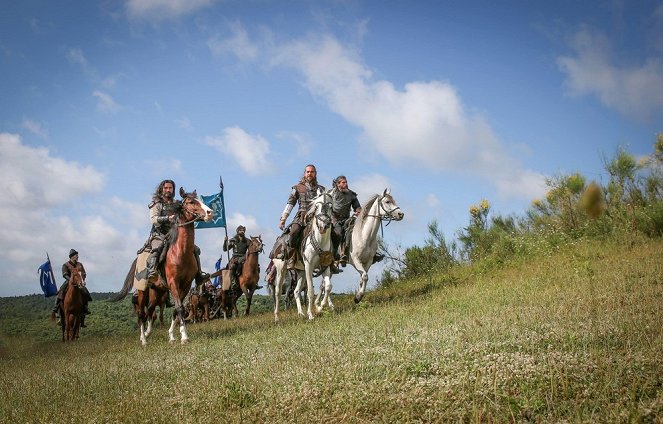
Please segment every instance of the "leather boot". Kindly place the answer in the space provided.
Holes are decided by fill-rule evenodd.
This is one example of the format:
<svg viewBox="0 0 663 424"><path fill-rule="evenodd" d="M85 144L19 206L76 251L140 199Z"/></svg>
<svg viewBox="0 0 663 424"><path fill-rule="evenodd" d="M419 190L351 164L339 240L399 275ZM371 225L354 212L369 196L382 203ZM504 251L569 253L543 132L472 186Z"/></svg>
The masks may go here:
<svg viewBox="0 0 663 424"><path fill-rule="evenodd" d="M81 317L81 325L79 325L83 328L84 328L88 327L85 325L85 319L86 315L84 313ZM87 306L86 309L87 311Z"/></svg>
<svg viewBox="0 0 663 424"><path fill-rule="evenodd" d="M207 273L202 271L201 267L200 258L198 254L195 254L198 270L197 274L195 277L195 281L197 286L199 286L205 281L210 279L210 275Z"/></svg>
<svg viewBox="0 0 663 424"><path fill-rule="evenodd" d="M157 267L157 262L160 252L157 250L153 250L150 254L146 262L147 269L148 271L148 275L147 279L149 283L155 283L159 278Z"/></svg>
<svg viewBox="0 0 663 424"><path fill-rule="evenodd" d="M57 297L56 302L51 312L51 320L55 321L58 325L61 321L60 312L63 301L62 299L58 298Z"/></svg>

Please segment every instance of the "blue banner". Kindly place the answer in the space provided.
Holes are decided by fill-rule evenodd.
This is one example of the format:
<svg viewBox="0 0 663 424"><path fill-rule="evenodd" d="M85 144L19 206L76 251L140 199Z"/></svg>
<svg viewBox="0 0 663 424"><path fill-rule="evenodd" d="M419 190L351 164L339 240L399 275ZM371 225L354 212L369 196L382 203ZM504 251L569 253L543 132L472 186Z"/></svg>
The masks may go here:
<svg viewBox="0 0 663 424"><path fill-rule="evenodd" d="M57 288L50 261L50 259L38 268L38 272L40 280L40 284L45 297L49 297L53 296L57 294Z"/></svg>
<svg viewBox="0 0 663 424"><path fill-rule="evenodd" d="M222 227L226 227L225 206L224 208L223 189L219 193L208 196L200 196L203 203L212 209L214 213L214 218L212 221L208 222L199 221L194 223L195 228L198 229Z"/></svg>
<svg viewBox="0 0 663 424"><path fill-rule="evenodd" d="M221 281L220 275L219 275L215 277L214 278L212 284L215 288L218 287ZM215 270L218 271L220 270L221 266L222 258L219 258L215 265Z"/></svg>

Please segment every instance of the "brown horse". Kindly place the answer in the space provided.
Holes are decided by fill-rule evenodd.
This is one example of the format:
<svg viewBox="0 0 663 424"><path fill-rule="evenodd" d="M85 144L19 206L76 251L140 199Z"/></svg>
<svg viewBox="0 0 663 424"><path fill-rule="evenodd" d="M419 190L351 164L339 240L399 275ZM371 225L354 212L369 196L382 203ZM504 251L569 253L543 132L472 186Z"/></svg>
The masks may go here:
<svg viewBox="0 0 663 424"><path fill-rule="evenodd" d="M207 322L210 318L210 304L212 296L214 296L211 289L206 285L201 286L198 292L191 293L190 298L190 307L189 314L185 319L194 323L199 322Z"/></svg>
<svg viewBox="0 0 663 424"><path fill-rule="evenodd" d="M62 328L62 341L73 341L79 337L80 327L84 310L84 295L81 289L85 283L78 269L73 268L70 277L67 292L63 301L61 326Z"/></svg>
<svg viewBox="0 0 663 424"><path fill-rule="evenodd" d="M239 279L239 286L242 292L246 297L246 306L244 314L245 316L249 315L253 293L255 290L260 277L260 273L258 257L263 251L264 244L263 243L260 235L256 237L250 236L250 240L245 259ZM237 313L236 301L242 295L240 294L233 299L234 311Z"/></svg>
<svg viewBox="0 0 663 424"><path fill-rule="evenodd" d="M181 338L181 344L188 343L188 336L186 332L185 317L185 310L183 306L183 301L190 289L192 282L198 271L198 267L194 252L194 241L195 237L194 222L200 220L209 221L213 219L214 212L198 198L195 190L191 193L187 193L180 187L180 195L183 199L176 224L171 231L172 236L169 242L164 269L170 292L173 296L175 304L172 321L169 330L169 339L172 343L176 340L174 334L175 326L178 321Z"/></svg>
<svg viewBox="0 0 663 424"><path fill-rule="evenodd" d="M156 307L160 308L158 317L161 325L164 326L164 312L169 295L169 290L164 288L164 284L157 282L157 284L149 288L148 312L150 304L154 305L154 310L150 316L152 322L156 322L157 318L157 314ZM134 308L137 316L140 314L140 308L138 300L137 292L133 299Z"/></svg>
<svg viewBox="0 0 663 424"><path fill-rule="evenodd" d="M194 221L209 221L213 219L213 211L198 198L195 190L191 193L186 192L180 187L180 195L182 199L176 210L177 218L167 238L166 246L165 264L159 265L160 280L167 282L168 289L174 300L175 304L172 321L168 332L170 341L175 342L174 329L178 322L182 345L188 342L185 324L185 310L183 301L189 290L198 268L194 252ZM147 336L151 333L152 317L156 308L156 300L150 300L146 290L137 289L137 294L139 330L141 345L147 345ZM117 301L123 299L134 284L137 261L135 259L125 279L124 285L119 294L110 300Z"/></svg>

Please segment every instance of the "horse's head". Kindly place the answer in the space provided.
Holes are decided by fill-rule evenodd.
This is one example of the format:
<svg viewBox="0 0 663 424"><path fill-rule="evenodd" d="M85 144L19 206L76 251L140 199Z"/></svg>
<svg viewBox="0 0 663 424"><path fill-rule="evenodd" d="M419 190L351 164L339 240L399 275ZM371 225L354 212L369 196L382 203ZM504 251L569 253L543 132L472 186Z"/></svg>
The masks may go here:
<svg viewBox="0 0 663 424"><path fill-rule="evenodd" d="M391 194L389 189L385 189L383 193L378 200L378 214L381 215L383 219L390 220L401 221L404 217L404 213L400 209L395 200Z"/></svg>
<svg viewBox="0 0 663 424"><path fill-rule="evenodd" d="M72 270L71 268L71 274L69 280L69 284L70 286L74 286L81 287L85 285L85 281L83 279L81 274L77 268L73 268Z"/></svg>
<svg viewBox="0 0 663 424"><path fill-rule="evenodd" d="M180 191L180 195L182 198L182 210L185 221L189 222L192 221L203 221L208 222L212 220L214 216L214 212L197 197L196 190L188 194L181 186Z"/></svg>
<svg viewBox="0 0 663 424"><path fill-rule="evenodd" d="M261 239L261 235L260 235L256 237L250 236L250 242L248 248L247 253L261 253L263 252L264 244Z"/></svg>
<svg viewBox="0 0 663 424"><path fill-rule="evenodd" d="M327 229L331 228L332 200L331 194L327 192L323 192L313 199L312 199L306 214L308 218L313 218L320 233L324 234Z"/></svg>

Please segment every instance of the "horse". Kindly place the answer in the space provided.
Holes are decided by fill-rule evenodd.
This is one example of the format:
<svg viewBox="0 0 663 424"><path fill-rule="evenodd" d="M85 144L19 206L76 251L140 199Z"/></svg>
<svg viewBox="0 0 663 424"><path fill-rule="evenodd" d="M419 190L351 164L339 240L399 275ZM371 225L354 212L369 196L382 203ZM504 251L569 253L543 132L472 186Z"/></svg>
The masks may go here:
<svg viewBox="0 0 663 424"><path fill-rule="evenodd" d="M164 323L164 312L168 298L169 294L168 290L162 287L163 285L158 284L149 288L149 302L154 302L156 306L152 314L151 319L152 322L156 322L157 318L157 314L156 307L160 308L158 317L160 322L163 327ZM138 316L140 312L140 308L138 304L137 295L132 299L136 315Z"/></svg>
<svg viewBox="0 0 663 424"><path fill-rule="evenodd" d="M194 222L199 221L208 222L213 219L214 212L198 198L195 190L189 194L181 187L180 192L182 199L176 210L176 220L167 238L165 249L165 263L159 266L160 279L166 282L175 302L172 321L168 331L170 343L177 341L174 335L175 327L179 322L179 329L181 337L181 344L186 344L189 339L186 332L185 319L185 309L183 305L183 301L189 290L198 268L194 253L194 241L195 237ZM152 327L152 317L157 304L149 300L145 290L138 289L138 301L139 313L138 320L141 345L145 346ZM135 259L125 279L124 286L118 295L111 299L111 301L121 300L128 292L134 282L137 260Z"/></svg>
<svg viewBox="0 0 663 424"><path fill-rule="evenodd" d="M246 305L244 313L244 316L248 316L249 314L253 294L257 286L258 281L260 277L258 255L263 252L264 245L261 238L261 234L256 237L250 236L249 245L246 254L246 258L242 266L241 273L238 279L240 291L246 296ZM233 297L233 307L236 315L237 312L236 303L241 294Z"/></svg>
<svg viewBox="0 0 663 424"><path fill-rule="evenodd" d="M210 318L210 306L211 298L213 295L205 284L198 289L198 292L191 293L190 298L190 312L187 321L200 322L207 322Z"/></svg>
<svg viewBox="0 0 663 424"><path fill-rule="evenodd" d="M330 286L330 271L329 266L333 260L331 237L331 205L332 199L329 193L323 192L311 201L305 217L306 226L302 232L302 241L300 251L304 268L303 272L297 272L297 283L294 291L294 295L300 317L308 316L308 320L313 320L313 299L314 295L313 282L313 271L318 270L317 276L322 275L325 287ZM273 264L277 273L274 286L275 300L274 316L277 323L279 320L279 296L287 271L287 264L285 259L273 259ZM307 315L303 314L301 296L304 280L306 281L307 300L308 302Z"/></svg>
<svg viewBox="0 0 663 424"><path fill-rule="evenodd" d="M354 300L357 305L363 298L368 280L368 272L374 260L378 245L377 233L382 227L383 221L387 221L387 225L393 221L400 221L404 218L404 214L398 206L389 189L385 189L383 193L373 195L366 203L355 222L348 245L349 253L349 261L360 275L358 287ZM326 292L325 297L329 296L331 292Z"/></svg>
<svg viewBox="0 0 663 424"><path fill-rule="evenodd" d="M77 268L72 269L66 294L63 303L61 314L62 341L73 341L79 337L80 327L84 310L84 295L81 288L86 284Z"/></svg>

